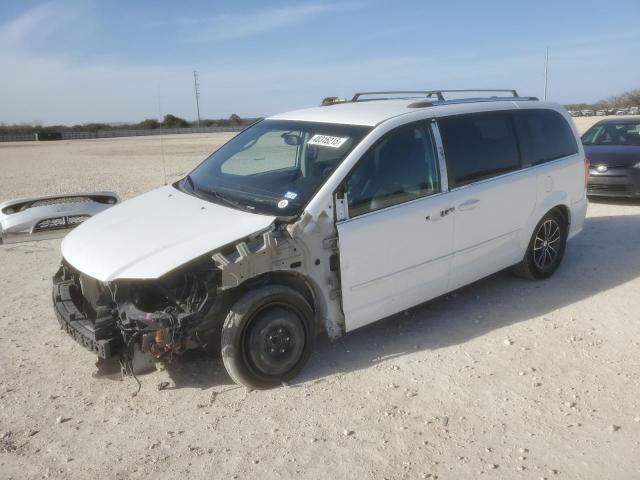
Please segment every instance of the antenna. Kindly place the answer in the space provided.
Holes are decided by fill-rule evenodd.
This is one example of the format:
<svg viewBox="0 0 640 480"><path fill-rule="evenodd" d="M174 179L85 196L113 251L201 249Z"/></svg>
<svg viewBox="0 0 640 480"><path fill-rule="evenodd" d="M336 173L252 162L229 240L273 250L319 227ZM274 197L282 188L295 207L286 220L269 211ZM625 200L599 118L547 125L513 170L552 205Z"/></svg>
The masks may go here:
<svg viewBox="0 0 640 480"><path fill-rule="evenodd" d="M163 138L164 136L162 132L161 132L160 137L161 160L162 164L163 179L163 183L166 187L167 183L167 176L166 171L164 149ZM158 110L160 126L161 130L163 129L163 120L162 111L160 91L158 86L157 100L158 102Z"/></svg>
<svg viewBox="0 0 640 480"><path fill-rule="evenodd" d="M548 91L548 71L549 53L549 49L550 48L546 47L545 60L544 81L544 92L543 97L544 101L547 101Z"/></svg>
<svg viewBox="0 0 640 480"><path fill-rule="evenodd" d="M194 87L196 103L197 111L197 126L200 127L200 120L199 99L200 93L199 88L198 77L198 73L195 69L193 72L194 80Z"/></svg>

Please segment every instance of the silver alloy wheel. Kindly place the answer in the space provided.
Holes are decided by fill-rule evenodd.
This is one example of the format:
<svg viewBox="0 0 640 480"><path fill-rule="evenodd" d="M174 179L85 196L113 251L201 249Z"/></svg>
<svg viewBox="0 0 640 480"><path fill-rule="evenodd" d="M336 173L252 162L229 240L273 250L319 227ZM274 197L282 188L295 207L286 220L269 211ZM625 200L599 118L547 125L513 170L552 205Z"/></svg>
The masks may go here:
<svg viewBox="0 0 640 480"><path fill-rule="evenodd" d="M557 222L553 219L547 219L540 227L535 238L533 247L534 261L537 267L542 270L546 270L551 267L559 256L559 246L561 239L561 229Z"/></svg>

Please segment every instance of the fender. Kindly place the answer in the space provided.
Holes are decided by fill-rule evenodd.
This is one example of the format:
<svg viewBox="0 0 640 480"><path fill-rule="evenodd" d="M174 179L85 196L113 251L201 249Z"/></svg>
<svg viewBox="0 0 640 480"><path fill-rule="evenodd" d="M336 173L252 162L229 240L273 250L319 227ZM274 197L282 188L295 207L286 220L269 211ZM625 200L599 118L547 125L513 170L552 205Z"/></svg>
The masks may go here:
<svg viewBox="0 0 640 480"><path fill-rule="evenodd" d="M523 232L523 234L520 239L520 244L522 249L523 255L528 247L531 237L536 226L542 217L548 212L554 208L562 206L567 214L568 227L571 223L571 210L569 206L569 195L565 192L559 191L555 191L550 193L540 202L536 206L527 223L527 227Z"/></svg>

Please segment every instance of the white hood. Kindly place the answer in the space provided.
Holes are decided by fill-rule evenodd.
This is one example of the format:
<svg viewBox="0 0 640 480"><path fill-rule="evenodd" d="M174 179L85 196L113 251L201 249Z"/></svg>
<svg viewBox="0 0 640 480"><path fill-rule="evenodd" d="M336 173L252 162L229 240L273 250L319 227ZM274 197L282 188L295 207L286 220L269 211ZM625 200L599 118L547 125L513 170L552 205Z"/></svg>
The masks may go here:
<svg viewBox="0 0 640 480"><path fill-rule="evenodd" d="M249 213L208 202L182 192L171 186L165 186L115 206L89 219L68 234L62 243L62 255L73 267L86 274L103 282L118 279L152 279L157 278L193 259L225 245L267 228L273 223L276 217Z"/></svg>

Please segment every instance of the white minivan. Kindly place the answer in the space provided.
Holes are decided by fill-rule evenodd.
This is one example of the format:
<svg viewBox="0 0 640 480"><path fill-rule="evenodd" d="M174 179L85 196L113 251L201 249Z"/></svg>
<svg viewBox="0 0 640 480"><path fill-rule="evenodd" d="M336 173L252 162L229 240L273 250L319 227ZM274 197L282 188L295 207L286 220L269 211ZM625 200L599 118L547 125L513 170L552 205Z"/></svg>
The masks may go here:
<svg viewBox="0 0 640 480"><path fill-rule="evenodd" d="M567 241L582 230L587 207L586 186L587 164L579 137L565 108L512 92L498 97L496 91L482 91L482 97L464 98L464 91L421 91L356 94L349 102L332 96L322 106L272 116L245 129L215 152L181 180L115 206L84 222L62 241L62 264L53 281L54 308L62 328L102 359L119 358L124 371L134 375L152 367L155 359L196 349L220 353L229 375L237 382L253 388L269 388L297 375L311 352L315 336L323 330L332 340L350 331L429 300L508 267L530 279L544 279L553 274L561 262Z"/></svg>

